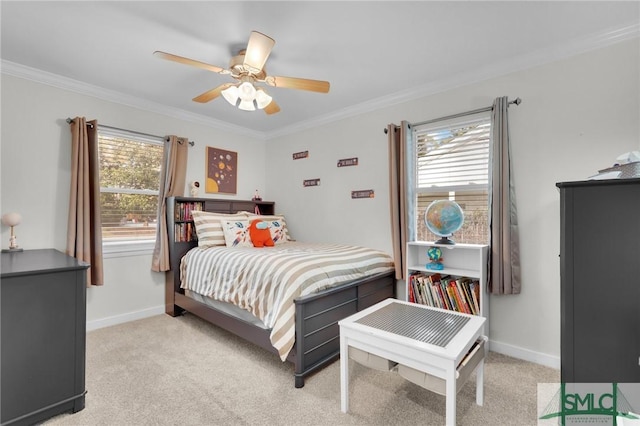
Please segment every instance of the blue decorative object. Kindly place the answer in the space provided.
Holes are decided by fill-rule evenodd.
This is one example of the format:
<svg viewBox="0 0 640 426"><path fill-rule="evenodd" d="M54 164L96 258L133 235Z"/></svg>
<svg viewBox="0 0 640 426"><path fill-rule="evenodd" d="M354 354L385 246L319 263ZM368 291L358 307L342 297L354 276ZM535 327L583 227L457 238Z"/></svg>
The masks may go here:
<svg viewBox="0 0 640 426"><path fill-rule="evenodd" d="M430 262L426 264L426 268L430 270L442 270L444 267L442 263L442 250L438 247L431 247L427 250L427 254L430 260Z"/></svg>
<svg viewBox="0 0 640 426"><path fill-rule="evenodd" d="M441 238L435 243L451 245L456 243L452 240L448 238L461 228L464 222L464 214L461 207L455 202L450 200L435 200L425 209L424 220L427 227L430 231Z"/></svg>

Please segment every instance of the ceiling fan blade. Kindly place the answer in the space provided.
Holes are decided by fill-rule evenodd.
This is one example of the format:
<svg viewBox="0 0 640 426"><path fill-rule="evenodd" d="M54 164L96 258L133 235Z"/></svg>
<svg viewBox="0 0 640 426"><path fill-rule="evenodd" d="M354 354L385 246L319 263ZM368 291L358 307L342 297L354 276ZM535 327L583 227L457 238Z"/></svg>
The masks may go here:
<svg viewBox="0 0 640 426"><path fill-rule="evenodd" d="M215 88L203 93L197 97L193 98L193 101L201 103L205 103L210 101L220 96L221 92L227 88L234 85L233 83L225 83Z"/></svg>
<svg viewBox="0 0 640 426"><path fill-rule="evenodd" d="M228 70L209 64L191 59L175 55L160 51L155 51L154 55L159 57L163 59L169 60L180 63L193 66L210 71L223 74L227 74L230 72Z"/></svg>
<svg viewBox="0 0 640 426"><path fill-rule="evenodd" d="M330 83L326 81L315 80L299 78L275 76L269 76L265 78L265 83L271 86L284 88L288 88L300 90L304 90L322 93L328 93L330 88Z"/></svg>
<svg viewBox="0 0 640 426"><path fill-rule="evenodd" d="M268 58L275 43L275 40L257 31L252 31L245 53L245 56L243 65L248 68L254 73L258 73L262 70L267 59Z"/></svg>
<svg viewBox="0 0 640 426"><path fill-rule="evenodd" d="M276 100L272 100L263 110L265 111L265 113L269 115L272 114L276 113L280 111L280 107L279 106L275 101Z"/></svg>

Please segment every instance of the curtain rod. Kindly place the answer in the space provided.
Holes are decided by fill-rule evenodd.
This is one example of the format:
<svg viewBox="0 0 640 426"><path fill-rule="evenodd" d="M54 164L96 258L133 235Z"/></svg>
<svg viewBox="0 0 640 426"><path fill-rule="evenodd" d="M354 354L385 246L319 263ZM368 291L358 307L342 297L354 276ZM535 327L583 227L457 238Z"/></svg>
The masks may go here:
<svg viewBox="0 0 640 426"><path fill-rule="evenodd" d="M488 107L482 108L465 112L455 114L447 116L421 122L417 123L411 123L410 126L418 126L432 123L461 117L480 113L490 111L493 109L493 105ZM511 101L507 104L514 104L518 105L522 102L519 97L514 100L515 101Z"/></svg>
<svg viewBox="0 0 640 426"><path fill-rule="evenodd" d="M493 105L488 107L482 108L464 112L450 115L438 118L416 123L410 123L410 126L418 126L447 120L480 113L490 111L493 109ZM514 104L518 105L523 101L519 97L514 100L509 102L508 104ZM386 134L388 130L385 127L384 132Z"/></svg>
<svg viewBox="0 0 640 426"><path fill-rule="evenodd" d="M111 126L99 124L100 127L103 127L108 129L122 131L131 133L143 136L151 137L160 139L164 139L165 137L150 134L136 131L129 130ZM70 124L74 121L72 118L68 118L67 117L66 122ZM194 146L196 142L192 141L187 142L190 146ZM94 126L90 123L87 123L87 125Z"/></svg>

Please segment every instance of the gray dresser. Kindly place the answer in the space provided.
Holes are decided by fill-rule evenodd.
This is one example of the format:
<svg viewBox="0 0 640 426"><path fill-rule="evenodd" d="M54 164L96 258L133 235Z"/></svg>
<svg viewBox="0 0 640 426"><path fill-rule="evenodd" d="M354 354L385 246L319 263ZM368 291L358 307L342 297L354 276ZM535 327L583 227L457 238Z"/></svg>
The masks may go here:
<svg viewBox="0 0 640 426"><path fill-rule="evenodd" d="M557 183L560 193L561 223L560 271L561 277L561 381L568 383L640 383L640 179L619 179L617 180L570 182Z"/></svg>
<svg viewBox="0 0 640 426"><path fill-rule="evenodd" d="M0 420L2 425L29 425L67 411L77 412L85 407L86 278L88 265L53 249L42 249L11 253L2 253L0 284L1 318Z"/></svg>

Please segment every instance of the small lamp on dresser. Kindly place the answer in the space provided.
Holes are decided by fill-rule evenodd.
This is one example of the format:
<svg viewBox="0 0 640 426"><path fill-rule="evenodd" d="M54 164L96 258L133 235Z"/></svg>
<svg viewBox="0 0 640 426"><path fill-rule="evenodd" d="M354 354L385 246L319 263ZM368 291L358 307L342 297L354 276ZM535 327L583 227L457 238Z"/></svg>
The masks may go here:
<svg viewBox="0 0 640 426"><path fill-rule="evenodd" d="M19 252L24 250L18 246L17 242L17 238L14 232L14 227L21 223L21 215L18 213L7 213L2 216L2 224L10 227L9 249L2 249L2 252Z"/></svg>

